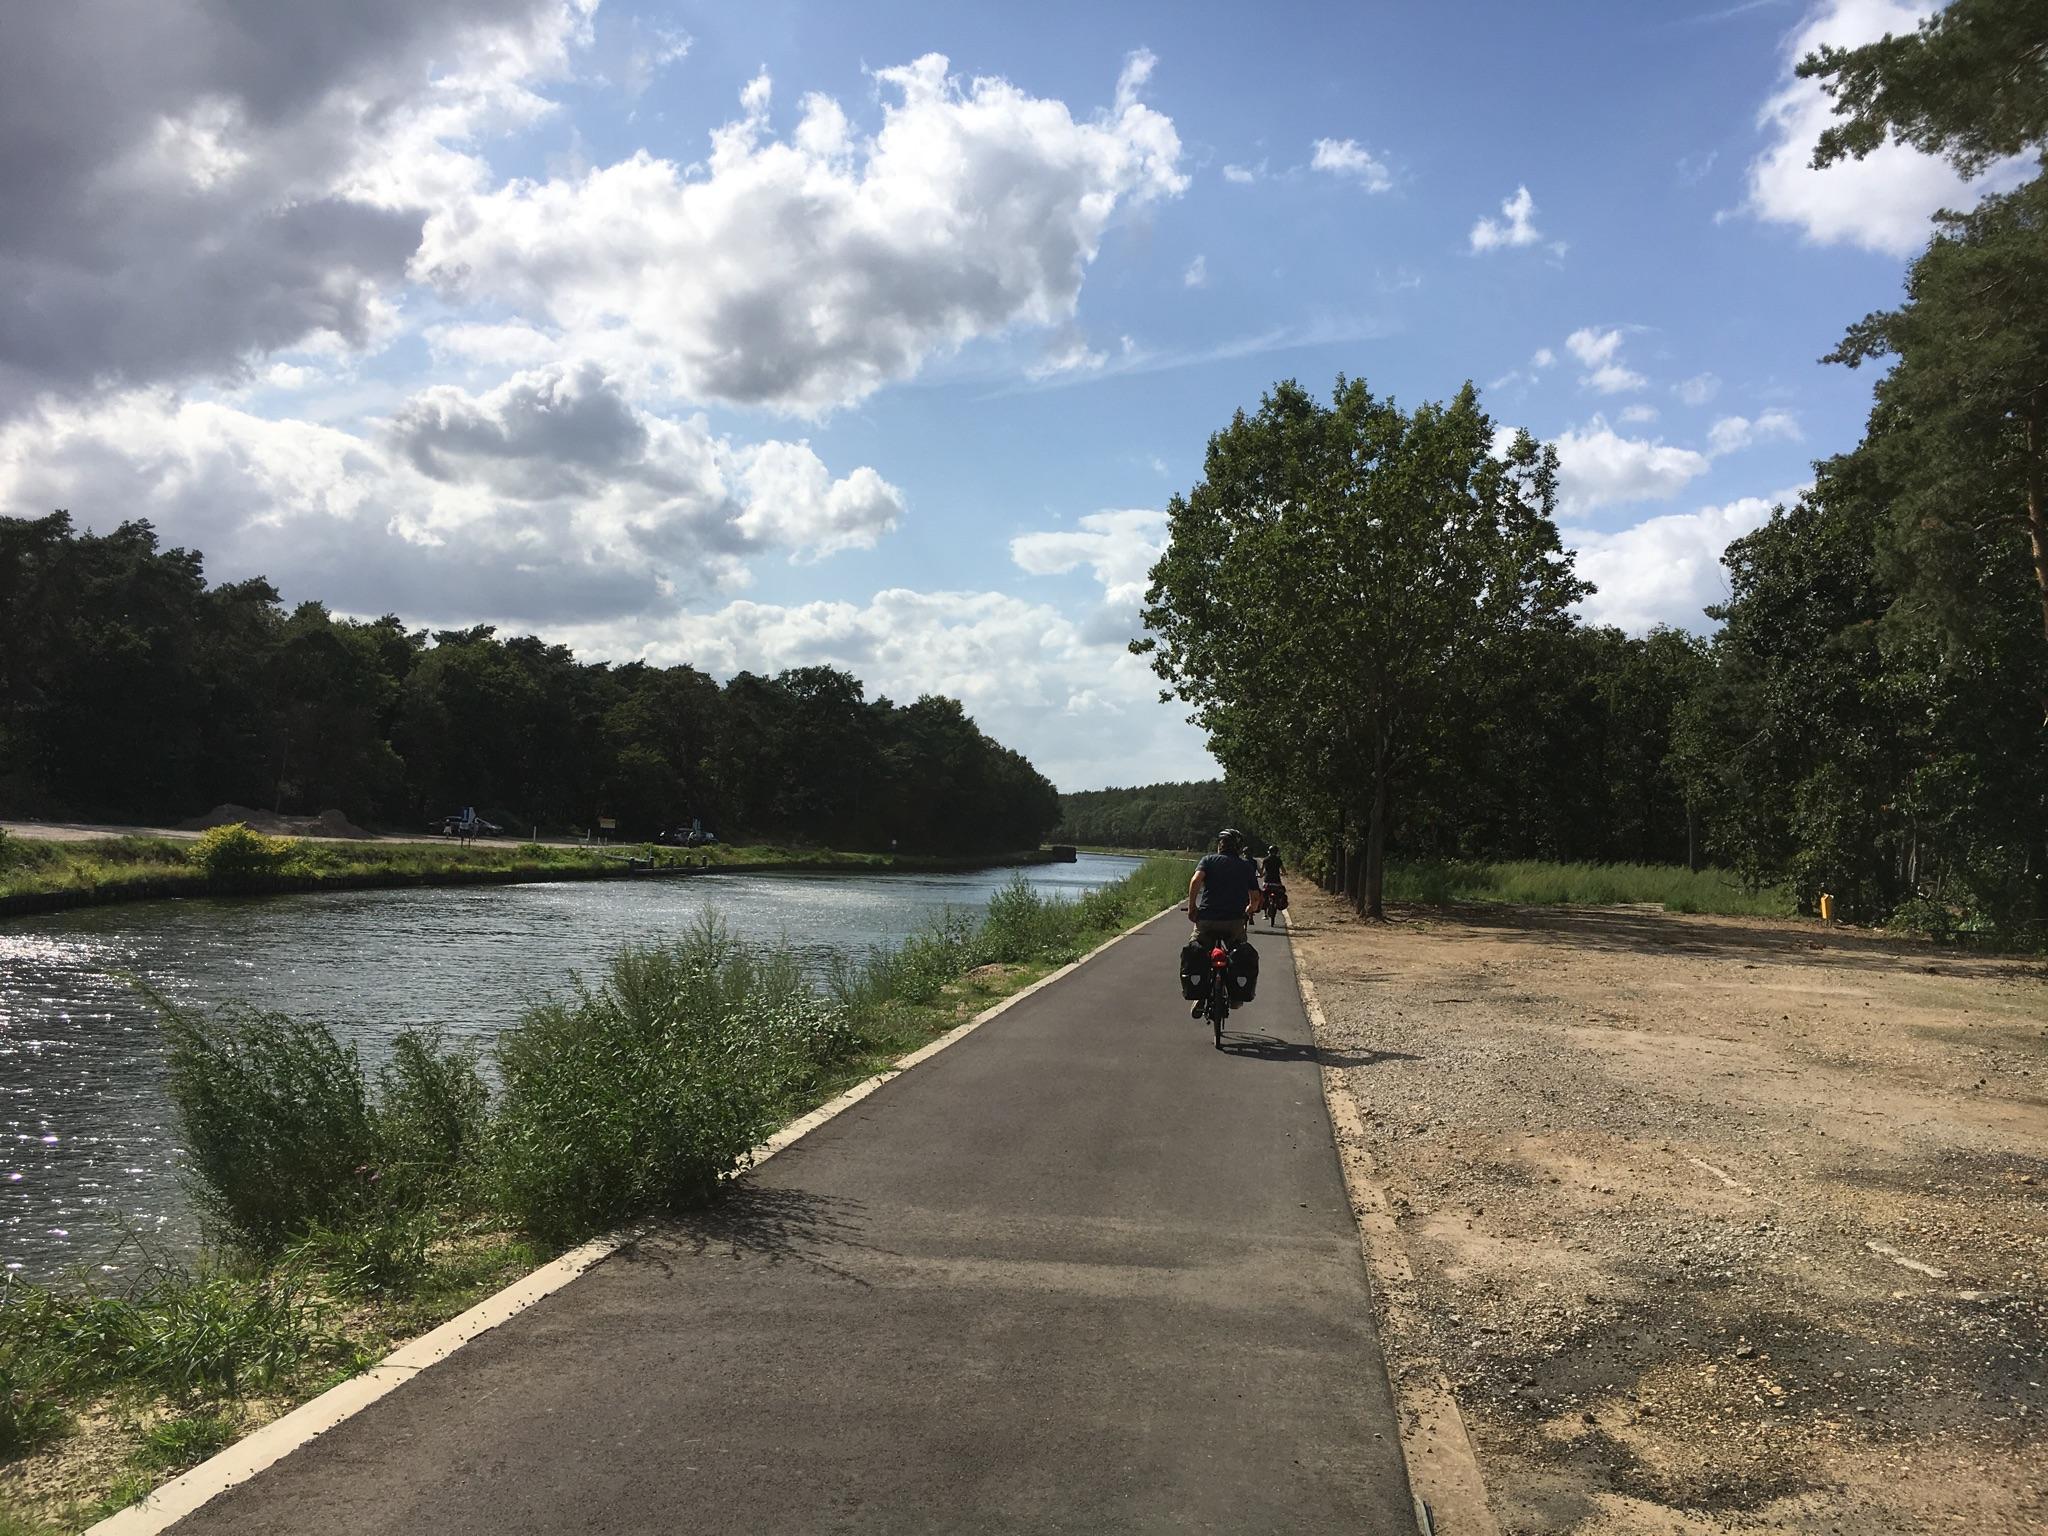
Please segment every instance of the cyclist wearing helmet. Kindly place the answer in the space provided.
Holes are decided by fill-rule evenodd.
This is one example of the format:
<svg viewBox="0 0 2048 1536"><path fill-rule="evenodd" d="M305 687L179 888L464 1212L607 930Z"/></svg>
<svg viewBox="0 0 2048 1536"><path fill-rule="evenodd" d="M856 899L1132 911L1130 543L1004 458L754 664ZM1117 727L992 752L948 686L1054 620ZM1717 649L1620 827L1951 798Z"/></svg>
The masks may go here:
<svg viewBox="0 0 2048 1536"><path fill-rule="evenodd" d="M1261 899L1256 885L1256 866L1241 855L1242 837L1236 829L1224 829L1217 838L1217 852L1202 858L1190 882L1186 909L1197 941L1220 937L1233 944L1245 940L1248 918L1259 909Z"/></svg>

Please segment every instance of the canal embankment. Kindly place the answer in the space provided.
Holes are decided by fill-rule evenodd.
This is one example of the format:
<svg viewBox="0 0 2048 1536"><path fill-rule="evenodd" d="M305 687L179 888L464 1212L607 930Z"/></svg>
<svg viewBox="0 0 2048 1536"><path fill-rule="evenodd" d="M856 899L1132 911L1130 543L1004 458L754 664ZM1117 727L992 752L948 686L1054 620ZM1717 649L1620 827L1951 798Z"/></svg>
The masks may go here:
<svg viewBox="0 0 2048 1536"><path fill-rule="evenodd" d="M1069 901L1046 897L1019 882L999 891L983 912L939 918L901 944L843 956L821 976L782 945L741 942L712 914L684 938L628 948L567 993L534 1003L487 1051L429 1030L402 1032L373 1072L356 1046L320 1022L249 1009L202 1009L163 997L169 1086L212 1247L194 1262L157 1258L116 1275L81 1272L58 1284L5 1283L0 1298L0 1527L76 1529L376 1360L588 1234L649 1214L703 1204L766 1134L1173 901L1184 891L1185 865L1163 860Z"/></svg>
<svg viewBox="0 0 2048 1536"><path fill-rule="evenodd" d="M680 848L646 844L480 843L400 839L352 840L271 836L231 823L190 838L159 832L80 838L43 837L0 829L0 919L121 903L191 896L283 895L328 890L367 890L685 877L718 872L937 872L1063 861L1071 850L1039 849L956 857L851 851L769 844Z"/></svg>

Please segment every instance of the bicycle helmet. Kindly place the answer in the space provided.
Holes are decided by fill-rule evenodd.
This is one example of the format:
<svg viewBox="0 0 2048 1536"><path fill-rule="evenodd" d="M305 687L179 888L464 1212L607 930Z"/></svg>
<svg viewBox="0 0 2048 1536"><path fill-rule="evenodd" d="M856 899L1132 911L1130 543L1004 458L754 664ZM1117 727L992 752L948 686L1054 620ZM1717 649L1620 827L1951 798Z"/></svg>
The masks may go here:
<svg viewBox="0 0 2048 1536"><path fill-rule="evenodd" d="M1235 828L1225 828L1218 835L1218 843L1223 852L1233 854L1240 852L1242 845L1242 834Z"/></svg>

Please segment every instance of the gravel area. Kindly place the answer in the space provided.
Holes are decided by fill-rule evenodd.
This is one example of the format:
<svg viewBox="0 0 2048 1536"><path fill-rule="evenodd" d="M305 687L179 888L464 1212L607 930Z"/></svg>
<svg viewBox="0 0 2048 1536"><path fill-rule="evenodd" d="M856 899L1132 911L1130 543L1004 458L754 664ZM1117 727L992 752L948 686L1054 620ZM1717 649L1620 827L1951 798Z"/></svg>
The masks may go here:
<svg viewBox="0 0 2048 1536"><path fill-rule="evenodd" d="M1789 922L1668 915L1660 909L1399 911L1390 925L1367 924L1313 891L1296 901L1296 954L1326 1013L1325 1058L1360 1125L1348 1151L1378 1187L1413 1279L1376 1294L1390 1365L1406 1398L1445 1381L1464 1417L1499 1527L1512 1533L2048 1531L2048 968Z"/></svg>

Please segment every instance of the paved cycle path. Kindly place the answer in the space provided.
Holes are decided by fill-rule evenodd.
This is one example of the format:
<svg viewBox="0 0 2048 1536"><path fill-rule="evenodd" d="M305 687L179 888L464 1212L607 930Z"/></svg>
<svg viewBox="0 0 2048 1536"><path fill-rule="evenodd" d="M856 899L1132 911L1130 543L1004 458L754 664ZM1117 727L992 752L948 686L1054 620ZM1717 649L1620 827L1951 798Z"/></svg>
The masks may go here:
<svg viewBox="0 0 2048 1536"><path fill-rule="evenodd" d="M741 1180L723 1206L627 1249L174 1527L179 1536L328 1532L493 1536L529 1532L1414 1532L1415 1526L1365 1280L1284 933L1259 932L1263 983L1220 1053L1177 996L1175 955L1186 925L1171 916L1155 922L854 1106Z"/></svg>

